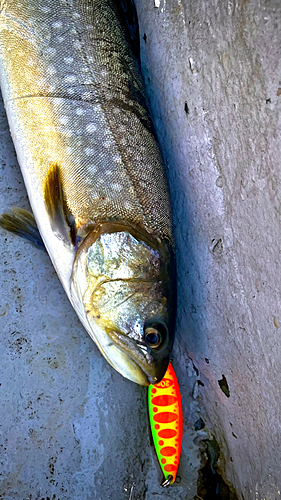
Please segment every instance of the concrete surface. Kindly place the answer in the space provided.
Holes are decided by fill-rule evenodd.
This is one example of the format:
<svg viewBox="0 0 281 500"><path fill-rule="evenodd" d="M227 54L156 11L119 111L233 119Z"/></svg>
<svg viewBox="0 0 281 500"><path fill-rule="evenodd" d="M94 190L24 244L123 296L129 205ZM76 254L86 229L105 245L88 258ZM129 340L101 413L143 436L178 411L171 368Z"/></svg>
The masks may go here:
<svg viewBox="0 0 281 500"><path fill-rule="evenodd" d="M137 0L141 39L142 63L157 130L168 167L174 213L179 272L179 298L177 339L174 352L174 364L182 390L185 431L179 484L167 490L160 489L158 468L149 439L146 410L146 390L125 380L105 362L80 324L69 304L46 254L1 230L0 360L1 406L0 499L13 500L160 500L165 499L190 500L196 497L202 440L215 436L221 451L218 465L225 480L237 489L239 500L274 500L280 498L281 478L281 420L280 273L281 263L280 192L281 20L281 4L276 0L193 1L189 0ZM0 211L15 204L27 208L28 203L4 115L1 107L0 140ZM205 429L194 431L199 415L206 422Z"/></svg>
<svg viewBox="0 0 281 500"><path fill-rule="evenodd" d="M280 204L281 200L281 124L280 120L281 98L281 3L276 0L196 0L161 1L137 0L143 64L159 138L168 164L174 212L179 268L178 340L184 353L193 359L204 385L199 387L199 405L221 448L221 456L225 463L225 478L237 488L239 498L273 500L280 498L281 482L281 441L280 436L281 414L281 298L280 294L281 250ZM218 383L224 376L229 387L230 397L225 396Z"/></svg>

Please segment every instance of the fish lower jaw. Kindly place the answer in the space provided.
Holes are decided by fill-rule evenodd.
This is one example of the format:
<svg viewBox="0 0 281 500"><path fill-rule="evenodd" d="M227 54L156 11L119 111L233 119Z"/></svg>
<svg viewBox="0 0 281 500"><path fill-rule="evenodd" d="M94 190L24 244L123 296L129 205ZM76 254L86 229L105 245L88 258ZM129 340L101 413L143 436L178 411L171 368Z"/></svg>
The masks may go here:
<svg viewBox="0 0 281 500"><path fill-rule="evenodd" d="M124 377L133 382L137 384L145 386L149 386L151 382L150 383L149 377L135 361L126 354L125 354L116 346L113 343L111 346L111 354L114 354L114 361L103 353L110 365L119 373Z"/></svg>
<svg viewBox="0 0 281 500"><path fill-rule="evenodd" d="M123 376L131 381L140 385L147 386L159 382L158 378L147 373L143 367L135 359L112 342L108 344L110 351L110 357L105 353L98 344L97 344L102 353L107 360L110 365L119 373Z"/></svg>
<svg viewBox="0 0 281 500"><path fill-rule="evenodd" d="M151 385L150 378L141 367L134 359L121 349L110 339L106 336L103 329L96 325L93 332L93 329L87 325L87 330L90 336L96 344L102 354L109 364L119 373L124 377L133 382L140 385L147 386Z"/></svg>

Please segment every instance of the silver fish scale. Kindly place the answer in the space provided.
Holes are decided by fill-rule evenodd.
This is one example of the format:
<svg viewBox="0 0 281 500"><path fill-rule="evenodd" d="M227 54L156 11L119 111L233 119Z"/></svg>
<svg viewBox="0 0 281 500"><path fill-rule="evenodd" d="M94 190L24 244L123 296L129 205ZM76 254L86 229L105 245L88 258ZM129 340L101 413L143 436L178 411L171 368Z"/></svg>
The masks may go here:
<svg viewBox="0 0 281 500"><path fill-rule="evenodd" d="M19 2L8 1L3 4L0 17L1 28L0 53L2 72L2 85L7 75L6 97L17 120L18 134L22 134L21 147L26 163L30 163L30 177L39 179L43 190L47 171L55 162L60 166L67 203L75 218L78 228L93 223L111 220L121 220L137 226L158 237L172 240L170 202L162 158L153 133L142 82L116 14L113 0L84 1L76 0L23 0ZM27 128L33 130L33 134L26 134Z"/></svg>

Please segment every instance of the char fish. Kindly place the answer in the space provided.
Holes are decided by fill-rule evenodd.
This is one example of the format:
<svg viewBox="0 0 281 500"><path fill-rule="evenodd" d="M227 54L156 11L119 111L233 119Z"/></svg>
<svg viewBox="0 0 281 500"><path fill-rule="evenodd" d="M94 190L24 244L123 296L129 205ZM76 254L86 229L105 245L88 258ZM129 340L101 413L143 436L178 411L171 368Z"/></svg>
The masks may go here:
<svg viewBox="0 0 281 500"><path fill-rule="evenodd" d="M82 323L109 363L126 378L142 385L159 382L167 369L174 339L175 297L175 268L170 201L163 163L155 135L142 80L115 2L111 0L0 0L0 83L12 137L35 219L42 239L64 288ZM30 214L18 209L1 217L1 226L36 240L36 227Z"/></svg>

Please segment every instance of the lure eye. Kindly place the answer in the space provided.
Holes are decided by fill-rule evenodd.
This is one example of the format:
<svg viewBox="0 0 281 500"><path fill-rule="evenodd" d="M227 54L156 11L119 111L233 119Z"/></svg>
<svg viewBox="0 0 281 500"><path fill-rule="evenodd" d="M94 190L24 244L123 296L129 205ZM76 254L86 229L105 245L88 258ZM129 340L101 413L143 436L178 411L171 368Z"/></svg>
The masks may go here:
<svg viewBox="0 0 281 500"><path fill-rule="evenodd" d="M153 349L156 349L160 347L164 341L166 337L166 328L163 324L159 323L156 323L145 327L145 341L148 346Z"/></svg>

